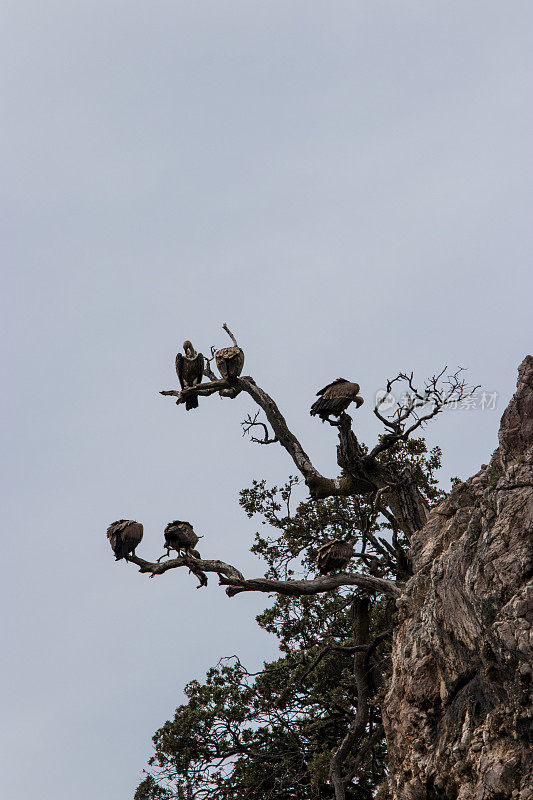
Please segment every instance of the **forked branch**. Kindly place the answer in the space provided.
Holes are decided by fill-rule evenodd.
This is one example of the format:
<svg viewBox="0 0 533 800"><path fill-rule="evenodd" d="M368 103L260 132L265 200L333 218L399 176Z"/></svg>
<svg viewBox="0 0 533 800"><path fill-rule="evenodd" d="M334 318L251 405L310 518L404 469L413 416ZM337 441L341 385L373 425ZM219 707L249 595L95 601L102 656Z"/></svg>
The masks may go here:
<svg viewBox="0 0 533 800"><path fill-rule="evenodd" d="M386 392L376 403L372 413L387 427L388 431L370 453L370 457L375 457L382 452L391 448L400 440L406 441L415 431L445 409L472 396L479 386L469 387L462 375L464 368L459 368L454 372L445 377L447 366L424 382L424 389L418 389L414 382L414 374L399 373L395 378L387 381ZM382 412L384 404L392 397L393 385L404 383L403 393L390 417L386 417Z"/></svg>
<svg viewBox="0 0 533 800"><path fill-rule="evenodd" d="M252 417L249 413L245 420L241 424L243 431L243 436L249 434L254 427L260 427L263 431L263 438L258 438L250 434L250 441L261 444L270 444L278 442L277 436L271 437L268 428L266 424L258 419L259 411Z"/></svg>

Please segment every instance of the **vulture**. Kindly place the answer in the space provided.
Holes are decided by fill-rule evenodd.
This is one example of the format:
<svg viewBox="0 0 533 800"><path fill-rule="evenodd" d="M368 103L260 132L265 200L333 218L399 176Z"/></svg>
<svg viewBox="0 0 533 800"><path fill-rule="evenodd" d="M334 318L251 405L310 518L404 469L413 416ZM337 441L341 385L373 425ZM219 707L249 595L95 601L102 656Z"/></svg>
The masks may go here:
<svg viewBox="0 0 533 800"><path fill-rule="evenodd" d="M357 407L360 407L364 401L358 394L360 388L358 384L349 381L343 378L338 378L318 392L319 399L313 403L310 412L311 415L317 415L321 418L323 422L331 415L339 417L348 407L351 402L355 402Z"/></svg>
<svg viewBox="0 0 533 800"><path fill-rule="evenodd" d="M197 558L201 558L199 552L193 549L199 540L199 537L195 533L191 524L186 521L175 520L168 523L164 530L165 544L168 558L171 549L175 550L179 553L184 550L186 554Z"/></svg>
<svg viewBox="0 0 533 800"><path fill-rule="evenodd" d="M326 574L338 570L343 570L354 554L353 544L342 540L335 540L322 546L318 550L317 559L316 559L320 574Z"/></svg>
<svg viewBox="0 0 533 800"><path fill-rule="evenodd" d="M143 535L143 525L133 520L119 520L112 523L107 530L107 537L109 540L117 561L123 558L128 559L129 554L135 555L135 550L142 539Z"/></svg>
<svg viewBox="0 0 533 800"><path fill-rule="evenodd" d="M184 355L177 353L175 361L176 370L179 380L182 389L195 386L201 383L203 378L204 362L204 358L202 354L196 352L191 342L187 339L183 344ZM186 398L185 403L186 410L198 407L198 398L194 394Z"/></svg>
<svg viewBox="0 0 533 800"><path fill-rule="evenodd" d="M236 378L241 374L244 363L244 352L237 346L231 346L216 351L215 356L216 364L222 378L226 380L231 380Z"/></svg>

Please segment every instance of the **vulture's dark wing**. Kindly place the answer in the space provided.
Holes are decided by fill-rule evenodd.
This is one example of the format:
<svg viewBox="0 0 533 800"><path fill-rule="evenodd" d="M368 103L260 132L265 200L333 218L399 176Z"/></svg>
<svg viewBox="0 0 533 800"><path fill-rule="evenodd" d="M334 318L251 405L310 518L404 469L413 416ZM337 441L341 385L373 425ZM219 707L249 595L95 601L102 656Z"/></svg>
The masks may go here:
<svg viewBox="0 0 533 800"><path fill-rule="evenodd" d="M325 574L332 569L332 553L333 543L330 542L325 545L321 546L318 550L316 562L318 567L321 574Z"/></svg>
<svg viewBox="0 0 533 800"><path fill-rule="evenodd" d="M119 520L114 522L108 527L107 532L107 537L110 541L113 548L114 548L117 542L121 541L124 532L131 523L131 520Z"/></svg>
<svg viewBox="0 0 533 800"><path fill-rule="evenodd" d="M180 520L175 520L170 522L166 525L165 530L171 530L172 528L180 526L184 524L189 524L185 522Z"/></svg>
<svg viewBox="0 0 533 800"><path fill-rule="evenodd" d="M200 539L195 533L193 527L186 521L175 520L167 524L164 531L165 540L168 545L175 549L184 549L194 547Z"/></svg>
<svg viewBox="0 0 533 800"><path fill-rule="evenodd" d="M119 560L135 550L135 549L142 539L143 535L143 525L133 520L118 520L110 525L107 530L107 536L117 560Z"/></svg>
<svg viewBox="0 0 533 800"><path fill-rule="evenodd" d="M239 348L235 348L236 352L234 358L232 361L232 369L234 377L238 377L241 373L244 365L245 356L243 351Z"/></svg>
<svg viewBox="0 0 533 800"><path fill-rule="evenodd" d="M198 375L198 382L201 383L203 379L204 365L204 357L202 353L198 353L196 358Z"/></svg>
<svg viewBox="0 0 533 800"><path fill-rule="evenodd" d="M244 363L244 352L237 346L219 349L215 354L215 360L218 368L221 374L224 379L235 378L239 376L242 370Z"/></svg>
<svg viewBox="0 0 533 800"><path fill-rule="evenodd" d="M344 568L353 555L353 547L349 542L335 540L322 546L318 549L316 561L320 572L324 574L331 571Z"/></svg>
<svg viewBox="0 0 533 800"><path fill-rule="evenodd" d="M330 408L331 408L330 404L328 400L321 397L312 404L310 411L310 415L316 415L321 413L329 413Z"/></svg>
<svg viewBox="0 0 533 800"><path fill-rule="evenodd" d="M358 397L359 385L344 379L338 379L317 393L322 396L312 405L310 414L315 415L317 414L322 415L332 414L339 415L344 411L352 401L356 401L358 408L362 403L362 398Z"/></svg>
<svg viewBox="0 0 533 800"><path fill-rule="evenodd" d="M182 539L179 527L179 521L174 521L167 524L164 530L164 536L166 545L172 548L172 549L176 549L182 546Z"/></svg>
<svg viewBox="0 0 533 800"><path fill-rule="evenodd" d="M119 520L110 524L107 530L107 535L109 539L111 536L120 531L123 530L126 525L129 524L129 520Z"/></svg>
<svg viewBox="0 0 533 800"><path fill-rule="evenodd" d="M317 392L317 396L323 395L326 391L337 384L347 382L346 379L342 378L337 378L336 380L332 382L327 385L322 389Z"/></svg>
<svg viewBox="0 0 533 800"><path fill-rule="evenodd" d="M179 379L180 385L182 389L184 388L183 373L183 364L184 358L183 354L179 353L176 356L175 362L176 372Z"/></svg>
<svg viewBox="0 0 533 800"><path fill-rule="evenodd" d="M340 415L348 406L350 402L350 398L345 395L335 396L330 396L329 394L321 397L312 405L310 412L311 415L327 415L331 414Z"/></svg>
<svg viewBox="0 0 533 800"><path fill-rule="evenodd" d="M215 362L218 369L222 378L227 380L227 366L226 361L222 352L218 350L215 354Z"/></svg>
<svg viewBox="0 0 533 800"><path fill-rule="evenodd" d="M142 524L132 520L129 525L125 529L122 535L123 537L124 545L130 553L135 549L142 539L143 535L143 528Z"/></svg>
<svg viewBox="0 0 533 800"><path fill-rule="evenodd" d="M199 540L199 538L194 531L193 527L187 522L182 522L179 527L182 538L184 542L187 547L194 547Z"/></svg>
<svg viewBox="0 0 533 800"><path fill-rule="evenodd" d="M331 547L332 542L329 542L324 545L318 548L317 553L317 560L319 559L328 552Z"/></svg>
<svg viewBox="0 0 533 800"><path fill-rule="evenodd" d="M357 394L360 388L359 384L344 380L340 381L335 381L328 387L323 396L329 398L350 398L351 401Z"/></svg>

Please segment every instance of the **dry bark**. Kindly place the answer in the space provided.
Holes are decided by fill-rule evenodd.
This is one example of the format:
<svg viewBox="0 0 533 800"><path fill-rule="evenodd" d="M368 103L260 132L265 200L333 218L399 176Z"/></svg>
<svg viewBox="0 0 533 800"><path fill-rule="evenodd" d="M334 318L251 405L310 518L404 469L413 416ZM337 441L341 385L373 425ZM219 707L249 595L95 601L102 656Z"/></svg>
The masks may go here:
<svg viewBox="0 0 533 800"><path fill-rule="evenodd" d="M191 556L183 556L161 562L149 562L139 557L130 555L127 560L138 565L140 573L150 573L150 577L162 574L169 570L187 566L198 578L205 573L213 572L218 575L220 585L227 586L226 593L231 597L237 594L250 591L291 596L314 595L330 591L341 586L354 586L371 592L375 592L396 598L400 596L401 590L393 581L358 573L342 573L320 576L312 580L277 580L260 577L247 579L233 566L217 559L198 559Z"/></svg>

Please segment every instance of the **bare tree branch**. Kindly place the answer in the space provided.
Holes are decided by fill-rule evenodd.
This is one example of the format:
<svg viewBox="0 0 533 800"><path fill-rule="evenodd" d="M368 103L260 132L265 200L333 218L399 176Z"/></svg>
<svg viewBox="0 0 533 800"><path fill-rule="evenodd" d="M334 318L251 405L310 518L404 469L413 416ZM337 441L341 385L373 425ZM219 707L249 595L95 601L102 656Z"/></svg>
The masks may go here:
<svg viewBox="0 0 533 800"><path fill-rule="evenodd" d="M382 452L391 448L400 440L406 441L411 435L416 430L452 404L459 402L472 395L480 387L477 385L471 388L467 386L465 378L460 377L465 368L459 368L447 377L442 387L439 383L448 368L444 367L441 371L425 381L425 389L419 390L414 383L414 376L412 372L408 375L400 372L394 379L387 381L386 394L377 401L372 413L389 429L389 433L382 437L382 441L376 445L370 453L370 457L374 458ZM397 403L391 418L387 418L381 413L380 409L391 394L393 385L398 382L405 382L409 388L404 401ZM428 405L432 406L427 413L419 415L417 410ZM407 421L410 417L415 421L407 427Z"/></svg>
<svg viewBox="0 0 533 800"><path fill-rule="evenodd" d="M352 418L343 412L337 421L329 421L337 428L339 440L337 461L342 471L337 478L326 477L317 470L300 442L289 428L280 410L272 398L249 376L240 376L230 382L218 379L181 390L163 390L160 394L177 397L177 404L184 403L189 395L206 396L217 393L223 397L233 398L245 391L265 414L272 431L272 436L265 423L249 415L243 424L246 433L256 426L263 428L264 438L252 437L252 441L262 444L279 443L287 452L302 475L313 499L322 499L334 496L374 495L380 489L388 489L382 507L389 506L398 527L409 537L425 523L429 509L409 471L391 463L386 463L378 457L401 441L405 441L419 428L451 404L467 397L468 389L459 369L442 381L446 368L425 382L425 388L420 390L415 386L413 374L402 373L387 382L387 393L398 383L404 383L410 389L406 400L398 404L390 420L382 412L384 397L375 404L374 413L386 427L387 432L369 453L359 443L352 429ZM234 343L237 341L225 323L224 328ZM208 377L214 377L209 365L204 371ZM427 413L420 413L423 407L430 405Z"/></svg>
<svg viewBox="0 0 533 800"><path fill-rule="evenodd" d="M259 387L251 377L241 377L236 380L237 386L248 393L257 404L262 408L273 431L280 444L285 448L304 477L309 488L326 480L314 467L309 457L298 440L289 429L285 420L275 402L264 390Z"/></svg>
<svg viewBox="0 0 533 800"><path fill-rule="evenodd" d="M238 347L237 341L232 333L229 329L226 323L224 323L222 327L224 329L231 339L235 347Z"/></svg>
<svg viewBox="0 0 533 800"><path fill-rule="evenodd" d="M191 395L206 396L219 392L222 390L232 388L227 380L218 378L210 382L204 383L191 387L186 387L182 390L163 390L159 393L166 396L178 397L178 403L184 403L187 397Z"/></svg>
<svg viewBox="0 0 533 800"><path fill-rule="evenodd" d="M250 433L253 427L260 427L263 429L264 435L262 439L250 435L250 441L261 444L270 444L278 442L277 437L270 437L267 425L265 423L258 420L259 412L258 410L253 418L249 413L247 417L241 424L243 428L243 436Z"/></svg>
<svg viewBox="0 0 533 800"><path fill-rule="evenodd" d="M344 412L335 424L339 433L338 462L344 472L337 478L328 478L320 474L296 437L290 430L276 403L250 376L241 376L230 383L224 380L218 380L179 390L164 390L161 394L177 397L177 404L183 403L190 394L206 396L219 392L222 396L234 397L245 391L264 412L277 440L285 449L302 475L314 500L333 496L364 495L373 494L380 488L391 484L390 466L383 465L371 455L366 455L351 428L352 418ZM398 502L393 510L404 530L409 534L421 527L426 517L426 511L416 486L401 487L409 506L408 513L401 515L397 513Z"/></svg>
<svg viewBox="0 0 533 800"><path fill-rule="evenodd" d="M211 368L211 363L215 358L215 352L216 348L212 345L210 349L212 357L208 358L204 354L204 367L203 374L211 381L215 381L219 379L217 377Z"/></svg>
<svg viewBox="0 0 533 800"><path fill-rule="evenodd" d="M376 592L396 598L402 593L396 584L386 579L355 573L342 573L318 577L313 580L278 580L263 578L246 579L235 567L220 560L198 559L191 556L183 556L162 562L149 562L136 556L129 556L128 561L137 564L141 573L150 573L151 577L162 574L169 570L185 566L196 573L213 572L219 574L219 584L227 586L226 593L231 597L242 592L256 591L266 593L274 593L291 596L313 595L323 593L342 586L356 586L371 592Z"/></svg>
<svg viewBox="0 0 533 800"><path fill-rule="evenodd" d="M371 592L376 592L388 595L392 597L399 597L401 593L400 589L392 582L388 580L358 573L339 573L334 575L320 576L312 580L278 580L262 578L248 579L241 581L225 577L220 577L220 584L229 586L226 592L229 596L248 591L257 591L269 593L275 593L292 596L313 595L322 593L343 586L356 586Z"/></svg>
<svg viewBox="0 0 533 800"><path fill-rule="evenodd" d="M240 580L244 580L242 574L235 567L219 560L211 560L197 559L191 556L182 556L162 562L149 562L136 556L130 555L127 560L138 565L140 573L150 573L150 577L162 574L171 569L185 566L189 568L194 567L196 570L204 572L214 572L220 575L225 575L233 579Z"/></svg>
<svg viewBox="0 0 533 800"><path fill-rule="evenodd" d="M162 390L161 395L177 397L177 404L184 403L186 398L192 394L202 396L225 392L226 396L235 396L242 391L246 391L263 410L274 432L275 437L286 450L303 476L314 498L321 498L334 495L347 495L368 490L368 483L362 482L358 483L352 479L342 476L335 479L330 479L321 475L311 462L309 457L298 440L289 429L283 416L273 399L263 390L259 387L251 377L238 377L231 384L224 380L217 380L180 390Z"/></svg>

